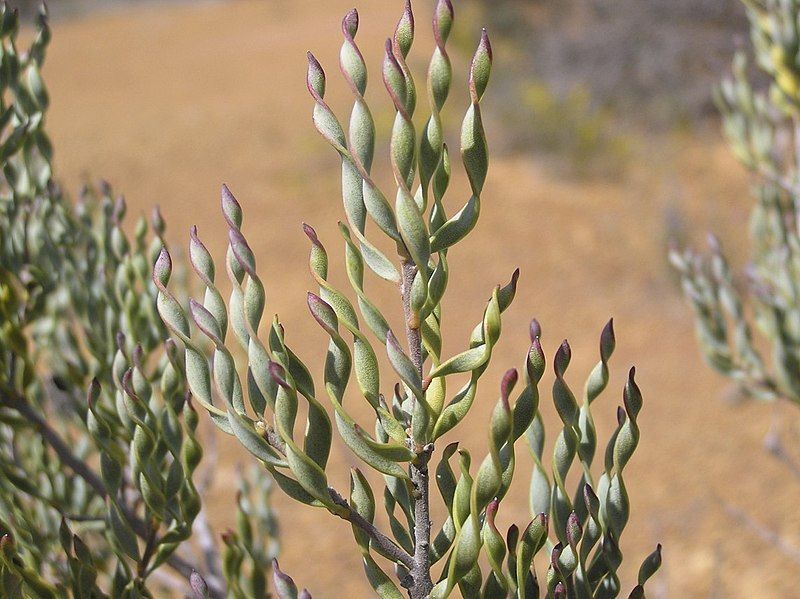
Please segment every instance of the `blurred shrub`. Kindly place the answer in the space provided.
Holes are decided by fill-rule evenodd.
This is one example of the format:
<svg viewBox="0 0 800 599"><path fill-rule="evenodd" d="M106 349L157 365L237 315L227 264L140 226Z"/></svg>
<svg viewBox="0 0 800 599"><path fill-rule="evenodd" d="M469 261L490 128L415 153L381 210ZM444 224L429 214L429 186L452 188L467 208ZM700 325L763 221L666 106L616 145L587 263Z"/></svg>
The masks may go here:
<svg viewBox="0 0 800 599"><path fill-rule="evenodd" d="M74 204L59 188L52 174L53 149L45 128L49 97L42 73L51 32L45 11L39 15L32 43L23 51L19 42L19 15L4 2L0 6L0 258L0 568L0 596L12 598L98 597L150 597L166 588L185 588L194 568L204 573L211 595L221 597L224 584L261 593L275 551L274 528L269 513L267 478L250 483L242 476L236 530L227 535L220 550L203 514L202 487L193 481L195 470L205 465L198 430L199 422L185 378L183 359L157 314L151 266L164 244L165 223L158 212L130 223L125 202L108 184L84 189Z"/></svg>
<svg viewBox="0 0 800 599"><path fill-rule="evenodd" d="M579 85L562 97L557 97L548 85L530 82L521 86L522 105L529 114L529 127L520 127L513 142L514 148L533 147L556 153L567 160L577 175L613 175L622 170L630 158L633 140L630 136L621 131L610 111L598 108L593 103L588 89Z"/></svg>
<svg viewBox="0 0 800 599"><path fill-rule="evenodd" d="M519 76L533 77L550 86L560 97L580 84L588 89L595 105L617 110L628 120L637 118L649 127L656 121L669 126L675 118L693 119L710 113L709 90L734 48L736 34L746 32L746 20L737 0L619 0L612 2L592 0L471 0L498 33L519 48L521 55Z"/></svg>
<svg viewBox="0 0 800 599"><path fill-rule="evenodd" d="M562 159L561 164L571 168L570 174L616 175L624 169L643 131L682 128L713 113L709 90L734 48L736 34L745 31L746 20L736 0L619 0L612 3L593 0L469 0L460 9L473 21L488 22L505 54L514 56L499 77L497 88L506 101L495 123L503 131L506 148L543 150Z"/></svg>
<svg viewBox="0 0 800 599"><path fill-rule="evenodd" d="M800 34L800 2L780 0L744 0L751 26L751 38L756 64L767 77L767 85L762 88L754 84L747 54L740 52L734 60L733 76L722 83L715 96L723 116L724 128L735 156L755 175L756 184L750 230L752 249L748 265L741 276L731 269L717 239L710 237L710 254L706 256L687 250L672 252L672 261L681 274L686 295L695 311L697 329L703 355L714 368L731 378L750 396L766 400L786 399L800 406L800 231L798 225L800 214Z"/></svg>

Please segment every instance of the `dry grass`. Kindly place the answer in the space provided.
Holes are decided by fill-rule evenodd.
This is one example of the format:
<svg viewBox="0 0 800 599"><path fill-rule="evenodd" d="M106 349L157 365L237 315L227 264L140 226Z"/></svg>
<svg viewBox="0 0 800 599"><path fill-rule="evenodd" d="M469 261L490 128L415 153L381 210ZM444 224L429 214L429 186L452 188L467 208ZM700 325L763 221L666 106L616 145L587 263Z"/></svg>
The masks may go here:
<svg viewBox="0 0 800 599"><path fill-rule="evenodd" d="M522 268L520 294L504 321L505 336L482 388L482 398L462 430L465 446L482 455L486 444L485 419L496 399L499 375L507 366L519 366L526 347L526 323L535 314L544 324L545 344L550 356L563 336L570 338L576 356L569 379L578 387L597 358L597 335L608 316L616 317L618 344L609 396L598 402L598 425L604 433L610 429L627 367L636 363L646 403L641 419L642 441L627 476L634 509L622 550L631 558L645 555L658 540L665 544L665 567L651 588L653 597L703 597L717 584L718 597L799 597L796 585L800 568L760 541L727 514L719 498L724 498L800 544L797 487L785 482L785 470L759 448L770 419L770 408L748 405L734 409L719 400L725 384L700 364L687 309L676 292L664 262L665 212L675 203L695 229L740 230L748 208L745 177L716 137L693 138L660 138L645 145L632 171L618 181L598 183L556 180L534 161L520 158L497 159L490 168L482 220L470 241L452 252L452 282L445 314L448 354L464 343L493 285L506 279L516 265ZM224 240L217 200L219 183L227 181L246 209L245 230L253 243L268 290L269 310L279 313L298 352L317 365L324 338L306 313L303 293L314 285L306 269L307 243L299 227L302 219L314 224L331 251L339 246L335 223L341 215L337 186L338 160L313 131L304 81L305 49L313 49L331 74L336 74L338 20L353 0L262 1L125 11L57 24L46 73L53 101L50 122L59 176L73 189L87 176L103 176L125 193L133 213L159 203L169 224L174 245L185 245L189 226L194 223L219 257ZM368 596L347 526L326 514L277 499L285 532L283 566L320 598ZM372 66L395 17L396 1L375 0L362 3L363 47ZM232 463L245 457L229 442L220 456L218 483L212 495L214 521L226 526L232 519ZM526 520L527 455L519 465L520 479L499 518L504 523ZM341 445L334 447L333 468L343 470L353 459ZM334 80L329 87L335 106L346 106L345 87ZM371 288L378 297L393 297L394 291L374 283ZM639 562L631 560L623 573L630 585ZM458 87L451 104L465 106L465 90ZM371 97L385 105L373 77ZM546 419L555 425L555 413L545 402ZM487 107L502 101L489 93ZM346 487L342 475L334 483Z"/></svg>

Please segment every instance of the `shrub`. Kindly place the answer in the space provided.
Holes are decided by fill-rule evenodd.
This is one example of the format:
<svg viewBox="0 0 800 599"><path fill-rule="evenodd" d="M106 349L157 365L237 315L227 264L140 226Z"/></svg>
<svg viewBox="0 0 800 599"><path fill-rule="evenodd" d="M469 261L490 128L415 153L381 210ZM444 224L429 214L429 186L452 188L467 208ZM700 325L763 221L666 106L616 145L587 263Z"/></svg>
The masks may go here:
<svg viewBox="0 0 800 599"><path fill-rule="evenodd" d="M341 69L355 99L347 134L324 100L326 78L320 64L309 54L308 82L317 129L340 155L346 224L340 226L355 303L328 281L329 255L313 228L303 225L310 242L310 267L320 291L307 295L308 308L325 335L328 348L321 381L290 347L281 321L262 323L266 292L243 229L243 209L225 186L221 194L229 242L224 264L233 289L227 302L217 284L215 263L193 228L189 246L190 263L203 287L203 299L184 302L158 212L129 238L122 227L126 206L104 185L71 204L53 183L50 165L52 151L43 128L47 96L40 74L49 31L43 14L36 40L24 56L16 52L17 18L4 4L0 21L4 191L2 201L0 428L0 581L12 596L55 597L70 592L76 596L147 597L180 574L195 597L266 597L268 571L273 564L273 588L279 597L309 596L273 563L275 524L267 499L272 482L295 501L326 510L350 523L368 582L380 597L447 597L457 590L465 597L617 597L620 593L620 540L630 509L623 472L638 443L641 397L632 368L600 468L593 468L598 442L590 407L609 382L608 362L616 344L611 321L600 335L600 361L589 376L580 404L565 379L572 352L565 341L554 355L553 401L562 425L548 466L538 386L546 367L539 324L533 320L521 377L513 368L504 375L489 426L489 450L476 469L467 450L441 441L467 418L501 332L501 317L516 296L518 271L506 285L495 287L465 351L447 359L442 354L441 321L450 272L447 257L477 224L489 159L480 106L489 78L493 53L485 30L469 68L469 105L461 131L461 155L472 194L459 212L447 217L444 199L451 176L450 154L442 136L441 112L450 91L452 69L445 46L454 19L450 0L437 1L433 21L435 41L427 85L431 114L419 135L412 122L418 91L406 61L414 39L414 18L408 2L385 52L382 79L397 112L389 149L397 196L392 205L371 177L376 131L364 96L368 72L355 40L359 24L355 10L344 16ZM254 474L241 479L236 530L223 534L221 556L203 518L201 484L193 481L203 460L196 405L254 456ZM501 533L495 519L514 477L518 439L527 437L535 462L530 485L531 522ZM335 426L339 436L364 466L350 471L350 490L345 495L328 484L328 460ZM404 326L396 335L389 324L389 307L374 304L364 281L368 272L397 285ZM660 565L660 547L643 561L632 597L643 597L645 582ZM352 396L361 396L374 415L373 433L356 421ZM375 481L380 480L389 531L376 516ZM448 511L444 522L433 523L430 510L436 496ZM388 241L398 252L393 258L380 249ZM204 558L190 557L196 541Z"/></svg>
<svg viewBox="0 0 800 599"><path fill-rule="evenodd" d="M800 87L800 63L797 59L799 6L796 2L779 2L771 0L745 0L751 27L751 37L757 65L768 78L766 89L760 90L752 82L747 55L742 51L735 56L732 78L724 82L715 95L723 117L724 129L735 155L756 177L750 232L753 243L748 265L741 277L734 273L722 251L720 241L710 236L710 254L705 256L686 250L672 252L672 261L681 274L685 293L694 309L700 346L707 361L717 370L730 378L749 396L764 400L786 399L800 405L800 253L800 237L798 233L798 201L800 197L800 140L798 91Z"/></svg>
<svg viewBox="0 0 800 599"><path fill-rule="evenodd" d="M150 584L151 575L163 565L187 579L194 568L202 571L213 589L222 590L222 563L213 540L204 544L209 564L199 564L186 553L192 527L201 512L201 495L191 479L203 456L197 433L198 416L189 397L181 356L158 316L150 268L164 244L164 222L156 209L150 226L144 219L137 221L132 239L124 232L125 202L107 185L83 190L76 205L71 204L51 177L52 148L44 127L49 97L40 75L50 34L45 11L40 14L36 36L26 53L17 52L18 17L4 2L0 7L1 64L0 85L3 173L0 219L0 310L3 316L0 345L0 584L7 596L58 597L70 590L74 596L141 597L166 580ZM235 534L227 537L224 552L238 554L240 563L224 574L231 583L253 571L255 591L262 587L273 555L264 483L260 481L242 494L263 506L258 511L240 502L240 528L256 528L244 552ZM201 530L209 537L203 516Z"/></svg>

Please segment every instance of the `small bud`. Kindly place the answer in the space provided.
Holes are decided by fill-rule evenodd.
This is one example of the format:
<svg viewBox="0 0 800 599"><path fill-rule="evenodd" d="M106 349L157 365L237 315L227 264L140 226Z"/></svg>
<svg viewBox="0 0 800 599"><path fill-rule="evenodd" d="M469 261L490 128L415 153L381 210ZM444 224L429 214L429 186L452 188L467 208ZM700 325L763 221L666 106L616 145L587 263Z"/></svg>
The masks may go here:
<svg viewBox="0 0 800 599"><path fill-rule="evenodd" d="M571 359L571 349L567 340L564 340L557 351L554 360L554 370L557 377L561 378L566 371Z"/></svg>
<svg viewBox="0 0 800 599"><path fill-rule="evenodd" d="M163 235L165 231L166 225L163 217L158 206L155 206L152 211L151 216L151 224L153 229L159 236Z"/></svg>
<svg viewBox="0 0 800 599"><path fill-rule="evenodd" d="M333 332L338 326L338 319L335 312L331 306L321 298L312 292L307 292L307 303L314 319L328 332Z"/></svg>
<svg viewBox="0 0 800 599"><path fill-rule="evenodd" d="M245 238L238 229L232 228L229 231L229 243L238 262L251 278L256 278L256 266L255 257L250 247Z"/></svg>
<svg viewBox="0 0 800 599"><path fill-rule="evenodd" d="M537 339L541 338L542 331L541 330L541 326L538 320L534 318L531 322L529 327L529 331L531 342L533 342Z"/></svg>
<svg viewBox="0 0 800 599"><path fill-rule="evenodd" d="M131 399L135 400L139 399L135 392L132 385L133 369L129 367L124 374L122 380L122 385L125 392Z"/></svg>
<svg viewBox="0 0 800 599"><path fill-rule="evenodd" d="M223 184L221 188L221 202L223 214L230 228L240 228L242 223L242 211L241 206L229 189L227 185Z"/></svg>
<svg viewBox="0 0 800 599"><path fill-rule="evenodd" d="M293 596L297 594L297 589L293 579L280 569L277 559L273 559L272 564L274 585L278 595L282 597L285 596Z"/></svg>
<svg viewBox="0 0 800 599"><path fill-rule="evenodd" d="M403 107L407 92L405 76L394 52L391 39L387 39L385 43L385 49L383 65L383 80L386 88L394 103L396 108L399 110Z"/></svg>
<svg viewBox="0 0 800 599"><path fill-rule="evenodd" d="M143 365L144 351L141 344L137 344L134 348L132 358L134 364L138 370L142 371L144 370Z"/></svg>
<svg viewBox="0 0 800 599"><path fill-rule="evenodd" d="M638 585L644 585L647 580L660 568L662 561L662 545L659 543L654 551L645 558L639 570L638 577Z"/></svg>
<svg viewBox="0 0 800 599"><path fill-rule="evenodd" d="M216 268L212 257L210 253L199 237L197 226L193 225L190 230L189 258L194 270L203 281L209 286L214 283L216 272Z"/></svg>
<svg viewBox="0 0 800 599"><path fill-rule="evenodd" d="M555 570L559 570L559 566L558 562L562 552L565 546L560 542L554 546L551 553L551 565Z"/></svg>
<svg viewBox="0 0 800 599"><path fill-rule="evenodd" d="M314 228L307 224L302 222L302 227L304 232L311 242L316 246L321 247L321 243L316 232Z"/></svg>
<svg viewBox="0 0 800 599"><path fill-rule="evenodd" d="M518 267L512 274L510 281L504 286L497 286L497 295L500 308L501 311L506 309L512 302L516 294L520 271Z"/></svg>
<svg viewBox="0 0 800 599"><path fill-rule="evenodd" d="M721 243L718 237L714 234L709 232L707 235L707 243L712 253L717 254L721 254Z"/></svg>
<svg viewBox="0 0 800 599"><path fill-rule="evenodd" d="M222 334L219 323L212 313L204 306L192 298L190 298L189 303L190 313L196 325L215 345L219 346L223 345Z"/></svg>
<svg viewBox="0 0 800 599"><path fill-rule="evenodd" d="M478 47L473 57L470 69L470 90L473 103L479 102L485 91L490 77L492 58L492 49L486 29L483 29Z"/></svg>
<svg viewBox="0 0 800 599"><path fill-rule="evenodd" d="M153 276L155 284L161 288L165 288L169 281L172 270L172 260L166 248L162 248L155 263L153 271Z"/></svg>
<svg viewBox="0 0 800 599"><path fill-rule="evenodd" d="M566 535L569 545L574 549L580 541L582 537L583 531L577 514L573 511L568 518L566 529Z"/></svg>
<svg viewBox="0 0 800 599"><path fill-rule="evenodd" d="M438 0L435 10L433 23L434 33L437 39L437 44L441 46L446 42L451 30L454 16L453 6L450 0Z"/></svg>
<svg viewBox="0 0 800 599"><path fill-rule="evenodd" d="M307 87L314 98L321 101L325 94L326 77L323 68L311 52L307 52L308 63L307 78Z"/></svg>
<svg viewBox="0 0 800 599"><path fill-rule="evenodd" d="M228 529L221 534L221 539L227 546L231 546L235 544L237 540L237 537L235 533L232 529Z"/></svg>
<svg viewBox="0 0 800 599"><path fill-rule="evenodd" d="M528 353L527 370L528 375L531 382L536 383L541 379L544 373L546 365L546 359L539 337L535 337L530 348Z"/></svg>
<svg viewBox="0 0 800 599"><path fill-rule="evenodd" d="M147 233L147 223L144 217L140 217L137 221L134 232L134 237L138 240L143 240Z"/></svg>
<svg viewBox="0 0 800 599"><path fill-rule="evenodd" d="M358 30L359 22L359 17L357 9L353 8L345 16L342 21L342 31L345 36L351 39L355 37Z"/></svg>
<svg viewBox="0 0 800 599"><path fill-rule="evenodd" d="M509 397L518 380L518 373L516 369L512 368L507 371L504 376L501 383L501 395L504 408L508 411L510 410L510 406Z"/></svg>
<svg viewBox="0 0 800 599"><path fill-rule="evenodd" d="M124 196L121 195L117 197L114 205L114 209L113 216L115 223L119 224L123 220L125 215L127 211L127 207L126 202Z"/></svg>
<svg viewBox="0 0 800 599"><path fill-rule="evenodd" d="M634 379L635 375L635 367L631 367L623 394L623 398L626 411L631 420L636 420L635 419L642 407L642 397L641 392Z"/></svg>
<svg viewBox="0 0 800 599"><path fill-rule="evenodd" d="M593 518L597 517L599 510L600 506L599 499L595 493L593 489L589 484L585 484L583 492L585 504L588 512L592 515Z"/></svg>
<svg viewBox="0 0 800 599"><path fill-rule="evenodd" d="M399 20L394 33L394 43L397 49L404 58L408 55L413 42L415 25L414 24L414 18L410 0L406 0L404 10Z"/></svg>
<svg viewBox="0 0 800 599"><path fill-rule="evenodd" d="M169 360L174 363L178 361L178 350L176 342L170 338L164 342L165 352L167 355Z"/></svg>
<svg viewBox="0 0 800 599"><path fill-rule="evenodd" d="M615 337L613 323L613 318L608 321L601 334L600 343L600 351L602 362L607 362L611 356L615 348Z"/></svg>

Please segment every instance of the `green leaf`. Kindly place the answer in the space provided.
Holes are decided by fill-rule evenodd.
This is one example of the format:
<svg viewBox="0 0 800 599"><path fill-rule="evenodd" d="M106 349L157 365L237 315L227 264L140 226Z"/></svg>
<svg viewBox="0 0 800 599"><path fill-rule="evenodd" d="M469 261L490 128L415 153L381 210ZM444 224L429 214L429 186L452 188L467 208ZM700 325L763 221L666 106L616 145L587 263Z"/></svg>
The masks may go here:
<svg viewBox="0 0 800 599"><path fill-rule="evenodd" d="M109 526L116 542L122 551L129 557L138 563L140 556L136 535L114 502L107 500L107 514Z"/></svg>

